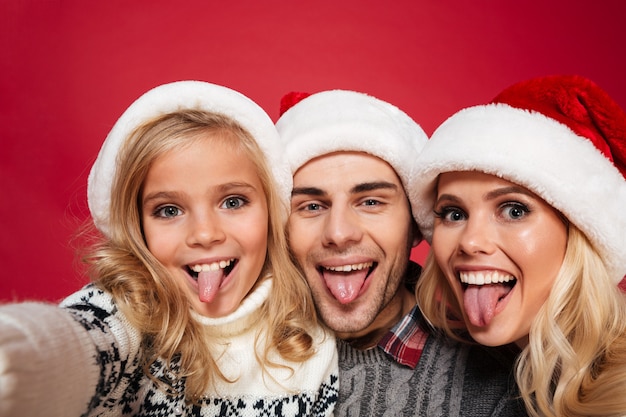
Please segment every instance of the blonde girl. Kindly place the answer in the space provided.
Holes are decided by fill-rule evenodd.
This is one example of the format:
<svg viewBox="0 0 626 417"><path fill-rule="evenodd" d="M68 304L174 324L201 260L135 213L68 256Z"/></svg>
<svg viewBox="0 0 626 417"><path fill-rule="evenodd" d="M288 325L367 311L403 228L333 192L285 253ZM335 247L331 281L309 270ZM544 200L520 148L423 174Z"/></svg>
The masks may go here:
<svg viewBox="0 0 626 417"><path fill-rule="evenodd" d="M307 285L288 255L284 227L292 177L281 157L277 134L268 115L248 98L225 87L198 81L183 81L160 86L143 95L129 107L114 126L103 145L89 176L88 201L94 224L101 236L85 256L93 282L56 306L30 303L1 306L0 312L0 415L92 416L261 415L332 415L337 391L337 368L334 338L319 326Z"/></svg>

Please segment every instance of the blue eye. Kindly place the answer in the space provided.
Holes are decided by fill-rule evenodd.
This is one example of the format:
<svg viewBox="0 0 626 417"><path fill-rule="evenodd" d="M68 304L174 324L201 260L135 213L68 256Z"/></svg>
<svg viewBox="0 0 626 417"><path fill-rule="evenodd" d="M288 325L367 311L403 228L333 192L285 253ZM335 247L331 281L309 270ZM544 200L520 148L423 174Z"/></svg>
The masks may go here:
<svg viewBox="0 0 626 417"><path fill-rule="evenodd" d="M227 209L237 209L243 207L247 202L248 201L241 197L227 197L223 202L221 207Z"/></svg>
<svg viewBox="0 0 626 417"><path fill-rule="evenodd" d="M513 220L517 220L522 218L526 216L530 211L527 206L520 203L515 202L511 202L503 205L502 207L502 211L505 216Z"/></svg>
<svg viewBox="0 0 626 417"><path fill-rule="evenodd" d="M171 218L178 216L182 214L182 210L181 210L175 206L169 205L168 206L164 206L160 207L156 210L155 210L154 214L156 217Z"/></svg>
<svg viewBox="0 0 626 417"><path fill-rule="evenodd" d="M443 207L438 211L434 211L435 217L439 218L447 222L456 222L461 221L466 219L467 217L464 211L456 207L450 207Z"/></svg>

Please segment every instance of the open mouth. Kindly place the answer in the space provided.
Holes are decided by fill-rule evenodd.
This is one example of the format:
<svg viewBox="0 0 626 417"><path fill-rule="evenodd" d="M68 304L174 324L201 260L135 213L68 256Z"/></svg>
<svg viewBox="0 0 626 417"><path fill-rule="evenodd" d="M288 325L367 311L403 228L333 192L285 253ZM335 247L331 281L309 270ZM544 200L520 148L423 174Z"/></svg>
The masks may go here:
<svg viewBox="0 0 626 417"><path fill-rule="evenodd" d="M323 273L323 270L327 270L333 272L345 272L360 271L364 269L368 269L367 273L368 277L371 272L377 265L377 263L371 262L365 263L351 264L345 265L324 267L326 266L319 266L318 269L320 273Z"/></svg>
<svg viewBox="0 0 626 417"><path fill-rule="evenodd" d="M197 282L198 288L198 294L199 300L206 303L210 303L214 300L223 284L227 282L227 278L238 263L237 259L233 258L228 260L223 260L205 264L191 264L186 266L187 273Z"/></svg>
<svg viewBox="0 0 626 417"><path fill-rule="evenodd" d="M460 272L459 277L460 281L465 284L476 285L496 284L500 283L505 284L510 282L513 286L516 279L514 276L497 271L482 271L478 272Z"/></svg>
<svg viewBox="0 0 626 417"><path fill-rule="evenodd" d="M463 305L468 318L473 325L478 326L487 326L496 314L503 310L507 303L508 297L518 281L514 276L497 271L475 271L469 272L463 271L458 275L463 287Z"/></svg>
<svg viewBox="0 0 626 417"><path fill-rule="evenodd" d="M218 262L214 262L209 264L203 264L187 265L185 268L190 276L197 281L200 272L206 272L223 270L224 277L228 276L238 262L238 260L234 258L229 260L223 260Z"/></svg>
<svg viewBox="0 0 626 417"><path fill-rule="evenodd" d="M321 265L317 267L318 272L325 282L328 289L341 304L346 304L356 299L360 294L368 278L376 268L378 264L375 262L365 262L363 263L348 264L335 266L325 266Z"/></svg>

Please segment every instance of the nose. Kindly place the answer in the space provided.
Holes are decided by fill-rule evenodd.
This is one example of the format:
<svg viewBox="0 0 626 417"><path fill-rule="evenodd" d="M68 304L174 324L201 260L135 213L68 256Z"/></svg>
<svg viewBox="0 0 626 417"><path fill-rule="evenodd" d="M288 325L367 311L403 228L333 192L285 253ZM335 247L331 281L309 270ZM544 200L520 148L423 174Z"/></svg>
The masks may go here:
<svg viewBox="0 0 626 417"><path fill-rule="evenodd" d="M358 215L348 208L333 206L329 211L324 226L323 242L325 246L343 247L352 243L357 242L362 238L363 231L358 219Z"/></svg>
<svg viewBox="0 0 626 417"><path fill-rule="evenodd" d="M220 221L219 215L208 212L202 212L190 217L192 221L188 222L187 244L190 246L210 246L224 241L226 237L223 222Z"/></svg>
<svg viewBox="0 0 626 417"><path fill-rule="evenodd" d="M459 252L466 254L473 255L481 253L485 254L489 254L493 253L496 246L494 238L496 235L496 231L493 224L480 216L475 216L468 219L461 231L459 239Z"/></svg>

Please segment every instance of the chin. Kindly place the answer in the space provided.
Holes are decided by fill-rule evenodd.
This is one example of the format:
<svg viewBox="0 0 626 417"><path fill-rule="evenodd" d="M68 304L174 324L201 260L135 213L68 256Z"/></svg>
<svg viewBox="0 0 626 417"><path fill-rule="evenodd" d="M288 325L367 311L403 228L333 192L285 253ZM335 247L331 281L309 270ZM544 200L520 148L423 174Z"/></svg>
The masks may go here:
<svg viewBox="0 0 626 417"><path fill-rule="evenodd" d="M475 328L472 330L470 330L470 334L475 341L480 344L485 346L494 347L506 345L511 343L515 341L514 338L496 334L484 329L479 330Z"/></svg>

